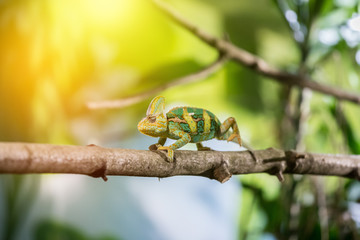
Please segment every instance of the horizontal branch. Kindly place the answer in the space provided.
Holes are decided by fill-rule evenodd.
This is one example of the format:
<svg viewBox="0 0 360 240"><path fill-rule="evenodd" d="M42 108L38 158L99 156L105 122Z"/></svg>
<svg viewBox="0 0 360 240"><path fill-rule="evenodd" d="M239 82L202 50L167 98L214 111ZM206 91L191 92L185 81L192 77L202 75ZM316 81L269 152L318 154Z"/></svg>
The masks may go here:
<svg viewBox="0 0 360 240"><path fill-rule="evenodd" d="M306 88L325 94L330 95L339 99L349 101L360 105L360 95L337 88L322 84L314 81L305 76L290 73L282 71L272 66L262 59L242 49L223 39L217 38L197 27L183 17L161 0L153 0L156 6L178 24L186 29L207 44L217 49L218 51L227 55L234 60L246 67L251 69L260 74L282 83L284 84L295 85L302 88Z"/></svg>
<svg viewBox="0 0 360 240"><path fill-rule="evenodd" d="M2 142L0 146L0 173L17 174L42 173L58 173L81 174L107 179L106 175L153 177L161 178L182 175L202 176L224 182L234 174L268 173L277 175L281 181L284 173L296 174L329 175L360 179L360 156L354 155L342 155L299 153L292 151L285 151L271 148L263 150L235 152L201 151L175 151L175 161L171 163L165 161L166 157L163 152L155 151L105 148L93 145L87 146L80 146L22 143L8 143Z"/></svg>
<svg viewBox="0 0 360 240"><path fill-rule="evenodd" d="M221 55L216 61L197 72L190 74L186 76L174 79L171 81L163 84L155 88L145 92L125 98L120 99L116 100L110 100L94 102L88 102L86 106L90 109L118 108L122 108L138 103L163 91L170 88L175 86L189 83L201 80L206 78L220 69L225 63L229 58L229 57L225 55Z"/></svg>

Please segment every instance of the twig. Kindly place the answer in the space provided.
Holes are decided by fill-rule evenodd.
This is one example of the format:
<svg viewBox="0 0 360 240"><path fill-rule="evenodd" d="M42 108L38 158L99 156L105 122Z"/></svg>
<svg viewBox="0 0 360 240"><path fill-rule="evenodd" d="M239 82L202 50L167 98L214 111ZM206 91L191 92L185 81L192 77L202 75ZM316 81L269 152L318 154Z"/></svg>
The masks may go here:
<svg viewBox="0 0 360 240"><path fill-rule="evenodd" d="M303 90L299 93L301 94L301 99L299 105L299 114L297 124L296 138L295 145L296 143L295 149L298 151L305 151L305 143L304 138L306 133L308 121L307 121L310 115L310 103L312 92L307 89L301 89Z"/></svg>
<svg viewBox="0 0 360 240"><path fill-rule="evenodd" d="M153 0L156 6L178 24L192 33L207 44L217 49L218 51L228 55L232 60L236 61L244 66L249 68L262 75L282 83L290 85L295 85L302 88L306 88L344 100L359 104L360 104L360 95L316 82L307 77L282 71L272 66L262 59L242 49L223 39L217 38L198 28L180 15L172 8L162 1L158 0Z"/></svg>
<svg viewBox="0 0 360 240"><path fill-rule="evenodd" d="M175 86L189 83L201 80L206 78L220 69L226 62L229 59L227 55L221 54L219 58L214 62L208 66L201 70L192 74L182 77L173 80L155 88L149 91L132 96L126 98L115 100L102 101L96 102L88 102L86 106L90 109L117 108L121 108L129 106L140 102L165 90Z"/></svg>
<svg viewBox="0 0 360 240"><path fill-rule="evenodd" d="M360 161L360 155L341 155L300 153L293 151L286 151L274 149L256 150L256 155L259 162L255 161L253 157L248 151L236 152L201 151L175 151L175 160L172 164L166 161L164 152L126 149L115 149L105 148L93 145L87 146L64 146L45 144L2 142L0 146L0 173L20 174L37 173L67 173L88 175L94 177L102 177L105 181L107 175L154 177L162 178L180 175L202 176L224 182L233 175L238 174L263 173L278 174L276 173L324 175L328 175L359 179Z"/></svg>

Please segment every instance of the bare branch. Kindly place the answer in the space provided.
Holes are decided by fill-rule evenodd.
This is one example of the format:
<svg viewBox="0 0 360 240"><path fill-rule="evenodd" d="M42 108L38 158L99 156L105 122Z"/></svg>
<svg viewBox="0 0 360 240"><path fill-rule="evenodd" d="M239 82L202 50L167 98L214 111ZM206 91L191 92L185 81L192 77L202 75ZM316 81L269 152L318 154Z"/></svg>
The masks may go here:
<svg viewBox="0 0 360 240"><path fill-rule="evenodd" d="M337 98L355 103L360 105L360 95L316 82L305 76L298 75L282 71L272 66L262 59L240 48L225 40L217 38L206 32L198 28L180 15L173 9L161 0L153 0L156 6L178 24L192 33L207 44L215 48L220 52L228 55L230 58L246 67L251 69L260 74L282 83L290 85L295 85L302 88L306 88L325 94L333 96Z"/></svg>
<svg viewBox="0 0 360 240"><path fill-rule="evenodd" d="M87 105L89 109L120 108L126 107L140 102L161 92L165 90L175 86L189 83L198 81L206 78L220 69L225 63L229 59L227 55L222 54L217 60L208 66L201 70L192 74L182 77L173 80L155 88L149 91L132 96L126 98L115 100L111 100L96 102L88 102Z"/></svg>
<svg viewBox="0 0 360 240"><path fill-rule="evenodd" d="M286 151L274 149L257 150L253 152L259 162L255 161L253 156L249 151L235 152L201 151L175 151L175 160L173 164L164 160L165 156L164 152L127 149L117 149L103 148L95 145L87 146L78 146L24 143L8 143L2 142L0 146L0 173L20 174L37 173L63 173L82 174L106 179L107 175L137 176L148 177L157 177L161 178L182 175L202 176L224 182L234 174L268 173L276 175L281 174L303 174L340 176L359 179L360 161L360 156L354 155L341 155L300 153L293 151Z"/></svg>

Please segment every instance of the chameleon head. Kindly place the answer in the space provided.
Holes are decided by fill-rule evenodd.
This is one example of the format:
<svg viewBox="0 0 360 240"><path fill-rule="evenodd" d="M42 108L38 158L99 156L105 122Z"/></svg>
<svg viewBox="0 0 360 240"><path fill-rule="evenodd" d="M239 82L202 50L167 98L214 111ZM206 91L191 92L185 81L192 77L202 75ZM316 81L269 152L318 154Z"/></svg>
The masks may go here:
<svg viewBox="0 0 360 240"><path fill-rule="evenodd" d="M161 96L156 96L151 102L148 108L146 115L146 117L139 122L138 126L138 130L143 134L155 137L162 136L167 130L167 120L165 112L164 114L165 104L165 98Z"/></svg>

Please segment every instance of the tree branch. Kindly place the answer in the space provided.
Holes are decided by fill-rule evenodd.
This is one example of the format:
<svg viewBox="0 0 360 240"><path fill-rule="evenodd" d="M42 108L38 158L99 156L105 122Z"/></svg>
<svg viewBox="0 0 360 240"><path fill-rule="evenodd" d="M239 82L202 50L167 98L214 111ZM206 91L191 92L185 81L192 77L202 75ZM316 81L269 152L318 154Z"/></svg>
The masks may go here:
<svg viewBox="0 0 360 240"><path fill-rule="evenodd" d="M285 173L292 174L329 175L360 179L360 155L341 155L301 153L293 151L285 151L271 148L263 150L257 150L253 152L256 156L257 162L249 151L235 152L201 151L175 151L175 163L166 162L165 152L125 149L117 149L105 148L93 145L85 146L78 146L24 143L11 143L1 142L0 147L0 173L18 174L41 173L67 173L88 175L94 177L101 177L106 180L106 175L154 177L162 178L180 175L203 176L223 183L235 174L268 173L276 175Z"/></svg>
<svg viewBox="0 0 360 240"><path fill-rule="evenodd" d="M223 53L217 60L208 66L199 71L189 75L175 79L171 81L161 85L149 91L135 95L126 98L115 100L111 100L95 102L88 102L86 106L90 109L118 108L126 107L140 102L161 92L167 89L178 85L185 84L201 80L206 78L217 71L228 61L229 57Z"/></svg>
<svg viewBox="0 0 360 240"><path fill-rule="evenodd" d="M154 4L163 12L178 24L186 29L207 44L215 48L220 52L228 55L233 60L248 68L249 68L262 75L270 78L284 84L295 85L302 88L306 88L344 100L359 104L360 104L360 95L319 83L314 81L308 77L294 74L282 71L272 66L262 59L240 48L225 40L217 38L198 28L186 19L184 18L173 9L161 0L153 0Z"/></svg>

